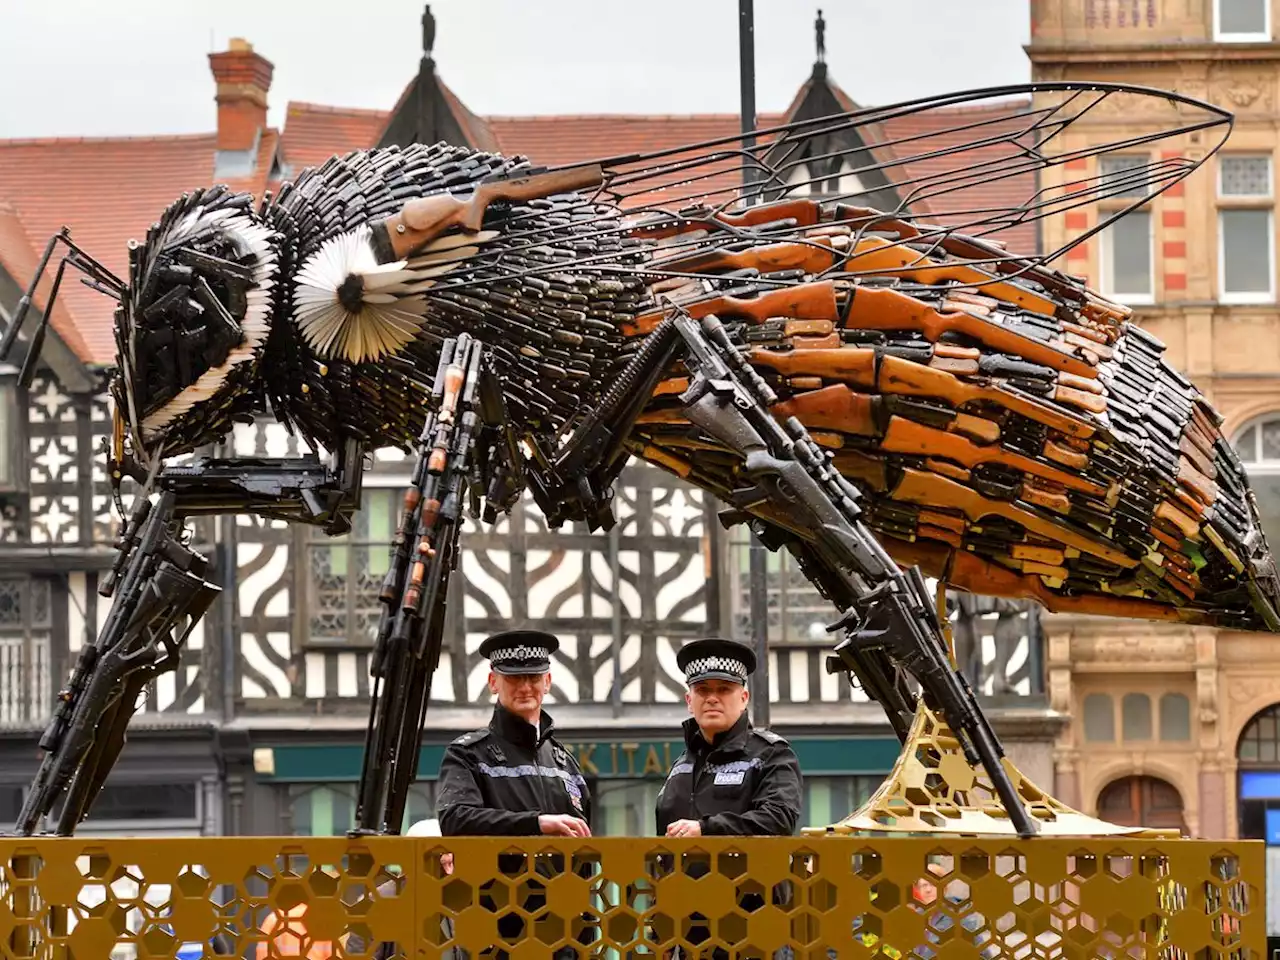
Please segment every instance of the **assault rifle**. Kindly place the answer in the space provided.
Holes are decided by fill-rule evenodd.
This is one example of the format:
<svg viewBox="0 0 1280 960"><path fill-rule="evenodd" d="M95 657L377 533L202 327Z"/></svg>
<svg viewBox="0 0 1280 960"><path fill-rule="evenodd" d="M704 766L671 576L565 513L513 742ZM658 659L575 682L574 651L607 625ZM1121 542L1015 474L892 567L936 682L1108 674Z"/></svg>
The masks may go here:
<svg viewBox="0 0 1280 960"><path fill-rule="evenodd" d="M468 334L444 343L435 381L430 410L419 439L417 455L380 597L383 607L370 667L373 686L355 826L350 835L400 833L410 785L416 777L422 728L443 638L448 579L459 559L458 544L466 487L471 469L470 457L481 428L479 386L487 371L482 369L482 347Z"/></svg>
<svg viewBox="0 0 1280 960"><path fill-rule="evenodd" d="M833 468L797 418L787 418L784 430L770 410L778 397L739 353L722 324L713 315L702 318L700 326L688 313L672 305L676 325L689 349L684 361L695 377L682 397L688 420L745 456L744 473L756 486L731 492L737 521L759 506L766 544L774 549L783 544L800 560L806 574L846 613L829 631L844 630L846 635L827 664L829 672L853 672L867 692L884 706L900 739L906 740L916 701L902 675L904 671L918 683L927 704L941 711L960 740L967 759L984 767L1017 831L1024 836L1034 835L1036 826L1019 799L1001 761L1004 752L966 680L950 664L941 631L918 568L907 577L861 521L860 492Z"/></svg>

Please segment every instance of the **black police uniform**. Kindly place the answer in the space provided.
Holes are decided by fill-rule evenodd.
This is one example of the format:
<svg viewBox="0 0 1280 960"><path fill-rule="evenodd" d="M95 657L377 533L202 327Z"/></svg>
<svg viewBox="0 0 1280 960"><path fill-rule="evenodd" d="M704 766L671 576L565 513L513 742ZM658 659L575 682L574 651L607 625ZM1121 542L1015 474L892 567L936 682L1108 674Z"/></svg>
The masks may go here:
<svg viewBox="0 0 1280 960"><path fill-rule="evenodd" d="M574 756L553 737L554 723L550 715L542 711L539 728L498 704L487 727L458 737L446 748L437 783L437 815L443 836L540 835L539 815L564 814L579 817L590 824L591 802L587 783ZM550 671L550 656L558 647L558 638L538 631L520 630L493 635L480 646L480 653L490 659L492 671L507 675L542 675ZM509 939L533 935L515 913L509 913L498 919L498 932ZM537 926L545 899L536 887L527 891L520 905L530 912ZM521 854L499 856L498 868L511 874L523 869ZM553 956L576 957L573 948L561 948ZM535 872L549 874L551 864L536 863Z"/></svg>
<svg viewBox="0 0 1280 960"><path fill-rule="evenodd" d="M539 817L544 814L568 814L590 822L590 799L587 785L575 758L553 737L554 721L543 711L539 728L506 710L500 703L496 704L488 727L461 736L446 749L438 778L437 815L443 835L539 835ZM482 642L479 653L489 659L493 672L504 675L545 675L551 668L550 656L558 649L559 641L554 635L534 630L513 630L493 635Z"/></svg>
<svg viewBox="0 0 1280 960"><path fill-rule="evenodd" d="M443 835L540 835L539 816L545 814L567 814L590 822L591 805L588 787L574 756L555 739L553 718L543 711L540 730L497 704L488 727L462 735L447 747L440 769L437 796L437 814Z"/></svg>
<svg viewBox="0 0 1280 960"><path fill-rule="evenodd" d="M664 835L669 824L680 819L698 820L703 835L793 835L800 817L804 794L798 759L785 739L772 732L752 728L745 712L734 726L706 741L694 717L683 722L686 750L677 758L659 795L656 810L658 835ZM721 679L744 684L755 668L755 653L743 644L717 637L691 642L680 649L676 659L689 687L702 680Z"/></svg>
<svg viewBox="0 0 1280 960"><path fill-rule="evenodd" d="M733 727L707 742L692 717L683 724L686 747L673 766L657 798L657 832L661 837L672 822L685 819L698 821L703 835L793 835L798 825L803 799L802 781L798 760L786 740L773 732L752 728L745 713Z"/></svg>
<svg viewBox="0 0 1280 960"><path fill-rule="evenodd" d="M798 759L786 739L770 731L754 729L745 710L733 727L707 740L693 717L682 723L686 747L673 765L658 796L655 813L658 836L665 836L669 824L682 819L698 821L702 835L793 835L798 825L803 802L803 785ZM689 686L702 680L721 679L744 684L756 667L754 651L741 643L709 637L683 646L676 658ZM687 939L697 944L711 937L704 916L694 912ZM743 910L754 911L764 904L763 898L749 893L738 903ZM775 958L791 956L787 948L774 953ZM712 957L728 956L723 950L715 948Z"/></svg>

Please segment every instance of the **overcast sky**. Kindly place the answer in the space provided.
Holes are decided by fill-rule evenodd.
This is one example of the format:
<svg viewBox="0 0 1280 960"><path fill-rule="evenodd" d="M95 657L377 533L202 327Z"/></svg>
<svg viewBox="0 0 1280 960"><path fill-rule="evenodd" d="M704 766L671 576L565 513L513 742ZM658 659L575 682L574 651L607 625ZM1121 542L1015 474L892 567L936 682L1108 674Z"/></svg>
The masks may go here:
<svg viewBox="0 0 1280 960"><path fill-rule="evenodd" d="M0 0L0 137L143 135L213 130L215 113L207 53L226 48L229 37L243 36L274 64L270 122L281 126L288 100L389 110L416 69L421 49L420 0ZM737 0L436 0L431 5L437 24L435 55L441 75L470 108L483 115L738 112ZM823 0L830 73L857 102L880 105L941 92L1027 81L1030 70L1021 46L1029 40L1029 0ZM807 76L813 61L816 0L754 0L758 110L781 111Z"/></svg>

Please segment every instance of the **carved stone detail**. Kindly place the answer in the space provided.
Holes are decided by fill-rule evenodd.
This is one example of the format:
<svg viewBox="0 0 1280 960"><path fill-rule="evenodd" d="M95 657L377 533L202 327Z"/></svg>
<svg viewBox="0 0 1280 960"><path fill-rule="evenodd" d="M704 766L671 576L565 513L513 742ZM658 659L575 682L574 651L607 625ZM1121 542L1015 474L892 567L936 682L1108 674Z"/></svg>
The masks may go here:
<svg viewBox="0 0 1280 960"><path fill-rule="evenodd" d="M1225 686L1228 691L1228 721L1224 726L1224 733L1231 737L1255 713L1270 702L1280 700L1280 676L1275 675L1242 677L1231 675L1226 678Z"/></svg>
<svg viewBox="0 0 1280 960"><path fill-rule="evenodd" d="M1216 724L1218 717L1217 694L1217 672L1212 669L1197 670L1197 704L1200 722L1207 725Z"/></svg>
<svg viewBox="0 0 1280 960"><path fill-rule="evenodd" d="M1269 76L1257 75L1238 76L1223 70L1217 71L1210 84L1209 96L1212 101L1230 109L1268 112L1273 109L1274 99L1275 79Z"/></svg>
<svg viewBox="0 0 1280 960"><path fill-rule="evenodd" d="M1073 659L1077 662L1156 662L1161 661L1190 662L1193 654L1191 639L1184 635L1111 635L1111 636L1077 637L1073 639L1072 646Z"/></svg>

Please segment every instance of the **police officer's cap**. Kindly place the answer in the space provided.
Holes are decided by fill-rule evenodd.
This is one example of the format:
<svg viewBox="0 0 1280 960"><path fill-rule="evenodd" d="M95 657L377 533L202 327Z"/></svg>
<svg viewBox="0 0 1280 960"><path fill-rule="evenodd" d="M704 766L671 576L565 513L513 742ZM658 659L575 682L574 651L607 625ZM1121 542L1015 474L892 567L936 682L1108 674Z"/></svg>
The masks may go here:
<svg viewBox="0 0 1280 960"><path fill-rule="evenodd" d="M714 637L695 640L685 645L677 652L677 664L685 676L685 683L690 686L700 681L712 679L720 679L743 684L756 668L756 655L750 647L738 641Z"/></svg>
<svg viewBox="0 0 1280 960"><path fill-rule="evenodd" d="M550 633L529 629L518 629L494 634L483 641L479 649L480 654L490 660L491 671L503 675L539 675L549 673L551 666L550 656L559 649L559 639Z"/></svg>

